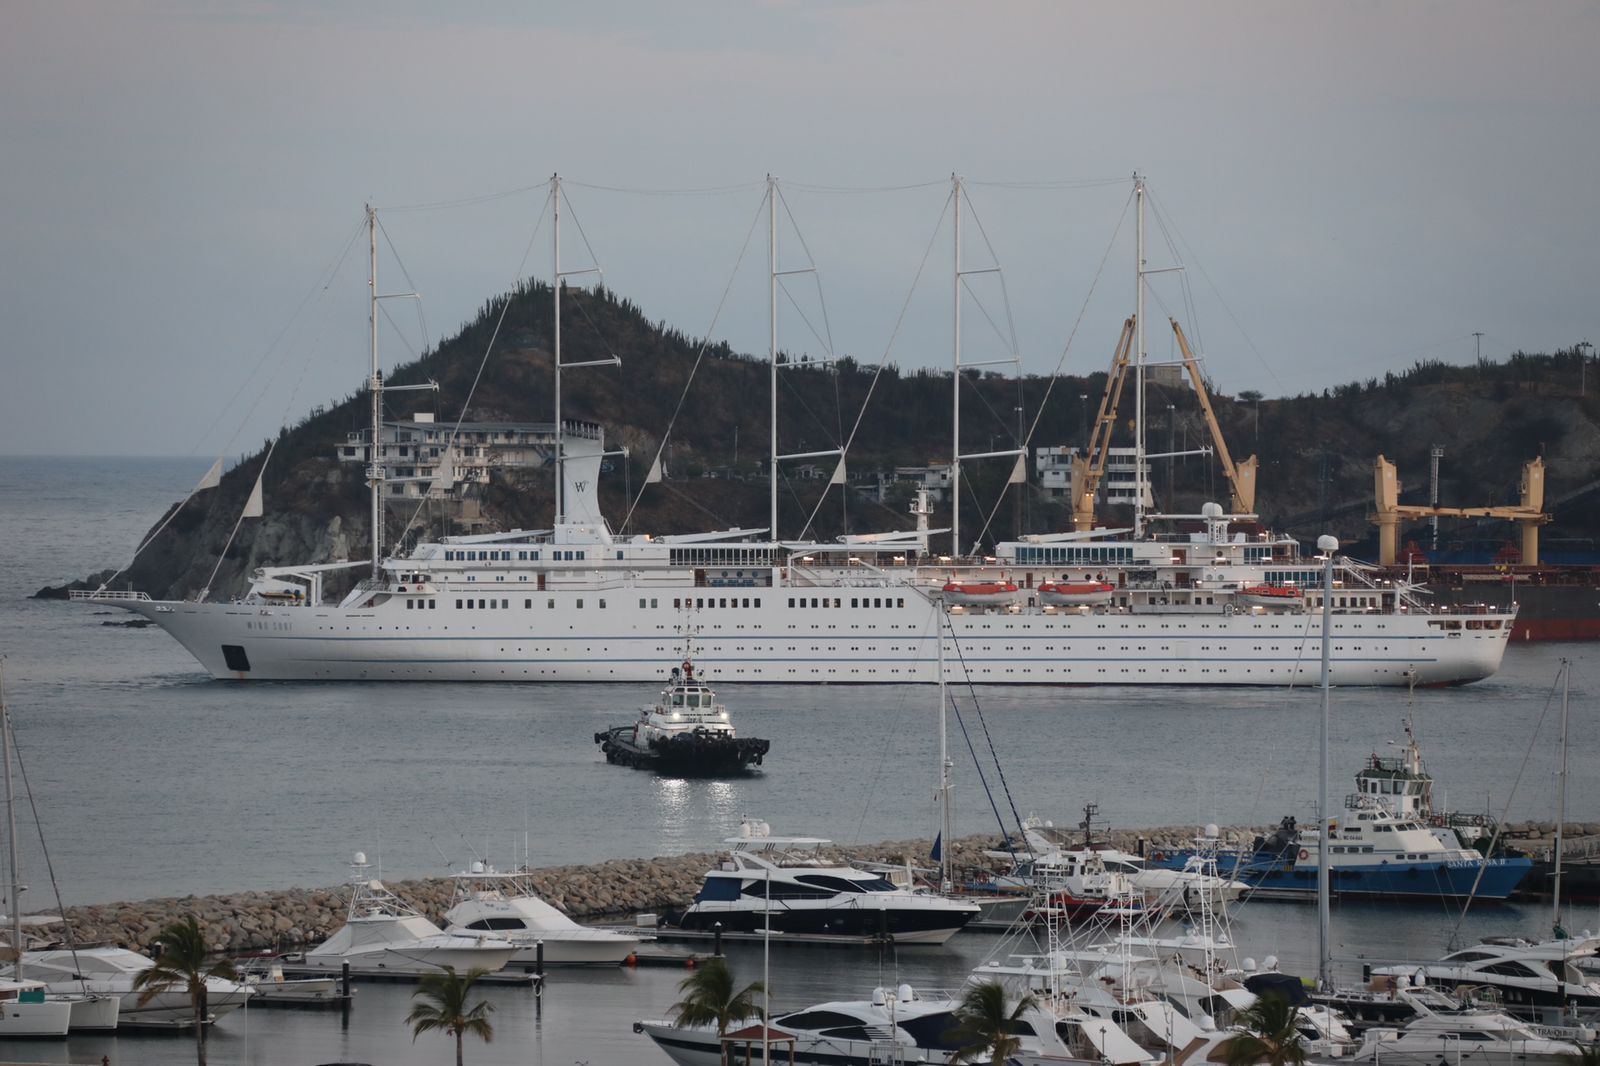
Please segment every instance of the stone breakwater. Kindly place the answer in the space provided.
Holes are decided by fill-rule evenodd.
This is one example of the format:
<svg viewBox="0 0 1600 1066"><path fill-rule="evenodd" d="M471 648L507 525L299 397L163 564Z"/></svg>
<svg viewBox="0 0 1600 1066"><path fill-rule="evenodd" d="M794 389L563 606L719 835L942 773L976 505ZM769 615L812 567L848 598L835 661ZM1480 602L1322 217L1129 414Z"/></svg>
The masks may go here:
<svg viewBox="0 0 1600 1066"><path fill-rule="evenodd" d="M109 943L137 950L146 950L164 927L192 913L216 951L296 950L318 944L344 923L349 892L344 885L323 888L252 891L201 897L166 898L67 908L63 915L77 943ZM578 921L683 908L701 886L705 871L721 859L720 853L698 853L663 858L613 860L598 864L544 868L529 873L530 886L543 899ZM1196 826L1114 831L1100 834L1110 845L1126 851L1170 850L1188 845L1200 830ZM452 885L448 878L387 882L388 889L438 923L450 905ZM837 854L852 861L928 865L929 840L910 840L836 849ZM997 846L994 838L976 836L956 840L950 852L956 870L999 869L1006 864L982 853ZM1550 823L1517 823L1506 827L1511 844L1537 848L1554 834ZM1224 847L1247 845L1264 829L1231 825L1220 830ZM1600 833L1600 825L1571 823L1567 831L1574 837Z"/></svg>

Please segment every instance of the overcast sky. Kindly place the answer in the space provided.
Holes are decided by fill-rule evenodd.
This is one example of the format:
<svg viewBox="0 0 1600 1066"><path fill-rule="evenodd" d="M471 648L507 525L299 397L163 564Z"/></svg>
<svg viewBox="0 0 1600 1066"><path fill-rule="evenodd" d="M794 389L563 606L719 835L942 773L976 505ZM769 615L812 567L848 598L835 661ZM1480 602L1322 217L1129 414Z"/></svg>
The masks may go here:
<svg viewBox="0 0 1600 1066"><path fill-rule="evenodd" d="M534 233L554 171L609 283L655 319L756 352L767 347L764 228L734 270L771 173L782 182L781 267L817 266L816 281L795 275L781 328L788 347L914 365L950 365L952 172L968 180L966 267L1002 266L1009 308L993 275L973 276L963 340L970 360L1005 354L1009 320L1028 371L1103 369L1133 297L1130 174L1149 175L1151 266L1185 265L1161 278L1147 321L1183 309L1219 389L1285 395L1407 367L1420 358L1470 362L1479 338L1486 357L1600 341L1595 267L1600 241L1600 4L1548 2L1194 3L463 3L186 3L7 1L1 38L0 453L238 455L282 423L359 386L366 363L365 244L340 259L371 200L386 229L380 289L421 291L420 307L387 303L386 365L449 333L521 274L549 277L549 223ZM563 226L564 266L589 266L585 240ZM1152 334L1151 357L1166 357L1166 335Z"/></svg>

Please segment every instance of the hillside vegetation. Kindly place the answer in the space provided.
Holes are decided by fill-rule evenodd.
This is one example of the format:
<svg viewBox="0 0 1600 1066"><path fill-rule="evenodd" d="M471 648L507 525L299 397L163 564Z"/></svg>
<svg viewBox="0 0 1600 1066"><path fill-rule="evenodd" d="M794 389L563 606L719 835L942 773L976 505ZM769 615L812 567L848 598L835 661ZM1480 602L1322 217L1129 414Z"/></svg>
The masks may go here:
<svg viewBox="0 0 1600 1066"><path fill-rule="evenodd" d="M1329 528L1347 542L1370 539L1373 457L1381 452L1399 464L1408 502L1425 502L1430 446L1446 448L1441 502L1462 507L1514 501L1522 462L1543 455L1559 534L1589 537L1600 523L1588 485L1600 464L1600 396L1580 393L1580 352L1573 350L1460 367L1431 362L1317 394L1278 398L1213 395L1217 415L1234 457L1261 456L1257 507L1266 523L1308 539ZM768 525L769 363L690 338L608 291L568 291L563 298L563 343L568 363L618 354L622 365L565 373L564 415L604 424L608 449L629 448L602 480L602 501L614 527L622 527L634 493L639 502L622 531L663 533ZM337 462L334 449L368 422L365 394L354 394L283 430L264 481L267 516L243 522L212 587L214 597L237 595L255 566L367 557L368 496L359 464ZM948 459L951 400L949 371L875 371L846 359L831 368L803 361L780 370L780 452L817 451L839 446L862 416L848 455L852 477ZM489 303L454 337L389 376L394 385L436 380L438 421L454 422L503 311L500 329L466 419L547 422L552 418L551 295L547 286L534 283ZM1016 448L1020 408L1024 426L1044 410L1029 446L1083 444L1106 376L1018 379L973 372L963 382L963 452ZM190 597L205 585L265 455L265 447L230 470L219 489L189 502L119 583L165 597ZM1000 497L1011 460L970 463L962 507L964 540L992 542L1016 533L1067 528L1064 504L1031 491ZM484 498L487 514L502 528L542 528L551 518L552 485L548 473L499 471ZM903 486L885 503L834 488L817 514L811 536L909 527ZM1154 463L1153 484L1165 507L1170 477L1176 510L1192 513L1206 500L1227 501L1226 485L1214 459L1197 456ZM1151 387L1151 450L1207 439L1203 421L1191 390ZM822 480L780 479L780 534L795 538L822 495L832 459L822 458ZM682 397L667 455L670 481L638 489ZM416 394L393 394L388 417L409 417ZM1119 443L1131 441L1131 395L1118 425ZM403 534L401 515L390 513L389 542ZM934 527L948 525L948 501L933 518ZM1485 527L1484 536L1512 536L1502 525Z"/></svg>

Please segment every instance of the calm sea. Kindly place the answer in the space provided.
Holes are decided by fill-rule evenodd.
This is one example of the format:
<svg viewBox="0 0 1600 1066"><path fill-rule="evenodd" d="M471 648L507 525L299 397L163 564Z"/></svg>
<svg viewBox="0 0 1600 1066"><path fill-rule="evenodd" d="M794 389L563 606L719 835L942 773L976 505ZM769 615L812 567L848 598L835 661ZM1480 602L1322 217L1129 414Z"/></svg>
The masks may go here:
<svg viewBox="0 0 1600 1066"><path fill-rule="evenodd" d="M124 563L142 533L204 472L206 460L11 458L0 460L0 656L23 763L62 897L68 904L339 882L352 852L364 849L392 879L447 873L477 855L549 865L706 850L733 832L743 814L767 819L776 831L860 842L933 836L937 711L934 688L722 686L742 730L774 741L764 773L733 782L670 781L604 764L591 737L654 695L650 686L215 683L161 630L119 627L120 612L24 598L37 589ZM1288 813L1306 817L1315 805L1318 692L1220 689L994 689L953 693L958 833L994 832L990 803L1072 824L1090 802L1113 827L1184 823L1267 824ZM1496 678L1460 689L1416 692L1340 690L1333 695L1334 791L1341 796L1364 758L1396 739L1409 712L1450 804L1528 818L1553 818L1560 706L1553 687L1561 657L1574 659L1568 818L1600 821L1600 738L1593 706L1600 661L1592 645L1513 646ZM634 1017L659 1014L675 999L676 970L555 976L538 1011L527 994L495 990L500 1038L468 1059L481 1063L667 1062L628 1027ZM437 1062L448 1052L442 1037L409 1042L404 988L364 988L347 1030L333 1017L256 1010L219 1026L212 1062ZM881 976L953 986L994 940L966 933L945 949L903 953L897 961L848 952L806 951L778 957L773 977L781 1006L866 993ZM1420 957L1438 954L1455 921L1448 908L1342 908L1335 925L1341 953L1397 944ZM1303 963L1315 954L1310 909L1280 904L1242 915L1240 935L1252 951ZM27 1048L29 1060L152 1063L182 1059L187 1050L171 1040L125 1037ZM24 807L25 909L54 907L38 833ZM1467 931L1536 931L1544 919L1535 910L1502 906L1471 915Z"/></svg>

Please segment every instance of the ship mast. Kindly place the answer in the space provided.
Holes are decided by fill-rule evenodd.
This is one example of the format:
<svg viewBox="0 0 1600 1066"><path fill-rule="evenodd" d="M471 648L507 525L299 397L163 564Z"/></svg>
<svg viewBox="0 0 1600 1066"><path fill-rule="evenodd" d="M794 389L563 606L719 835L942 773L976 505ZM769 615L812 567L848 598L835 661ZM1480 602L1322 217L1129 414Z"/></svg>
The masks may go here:
<svg viewBox="0 0 1600 1066"><path fill-rule="evenodd" d="M951 559L959 559L962 553L960 524L961 460L960 449L960 430L961 348L962 224L961 215L962 181L958 175L952 175L953 221L954 246L953 251L953 364L952 387L952 450L950 476L952 516L951 521Z"/></svg>
<svg viewBox="0 0 1600 1066"><path fill-rule="evenodd" d="M562 417L562 370L596 366L614 366L620 364L620 358L613 354L600 358L567 363L562 360L561 295L565 277L604 273L598 265L574 270L563 270L561 263L560 218L562 180L557 172L550 180L551 213L553 222L552 259L553 337L552 359L554 378L554 452L555 464L554 520L557 525L565 521L564 428ZM581 222L578 229L582 236Z"/></svg>
<svg viewBox="0 0 1600 1066"><path fill-rule="evenodd" d="M1318 987L1323 990L1331 989L1330 928L1331 867L1329 793L1329 752L1331 661L1331 615L1334 557L1339 542L1333 536L1325 534L1318 538L1318 549L1324 553L1321 657L1321 713L1318 814L1319 820L1317 890L1319 924Z"/></svg>
<svg viewBox="0 0 1600 1066"><path fill-rule="evenodd" d="M371 578L379 579L381 568L383 529L383 473L381 435L384 384L379 364L376 313L379 299L376 286L377 255L376 250L376 209L370 203L366 207L369 237L369 338L370 360L369 388L371 403L370 443L368 477L371 494L371 539L372 545Z"/></svg>
<svg viewBox="0 0 1600 1066"><path fill-rule="evenodd" d="M939 704L938 752L939 768L940 828L938 835L940 872L939 893L944 894L951 892L950 859L951 835L951 790L950 777L951 763L948 752L947 709L948 705L944 642L944 629L948 619L946 605L941 601L935 601L939 631L937 637L938 652L937 659Z"/></svg>
<svg viewBox="0 0 1600 1066"><path fill-rule="evenodd" d="M9 712L4 703L3 686L0 686L0 756L3 760L3 779L6 805L7 827L7 853L10 877L10 895L8 909L10 913L10 943L15 955L13 978L22 981L23 946L20 897L21 888L19 874L15 802L11 771L11 750L12 736Z"/></svg>
<svg viewBox="0 0 1600 1066"><path fill-rule="evenodd" d="M770 442L769 488L770 500L769 537L775 544L778 538L778 434L777 291L778 285L776 219L776 180L771 174L767 175L769 219L768 235L769 241L769 330L770 410L769 414Z"/></svg>
<svg viewBox="0 0 1600 1066"><path fill-rule="evenodd" d="M1136 295L1134 329L1136 412L1135 410L1134 538L1141 538L1144 532L1146 479L1145 468L1146 436L1145 413L1146 404L1145 381L1145 365L1146 361L1144 300L1145 296L1145 260L1144 177L1136 172L1134 176L1136 208Z"/></svg>

